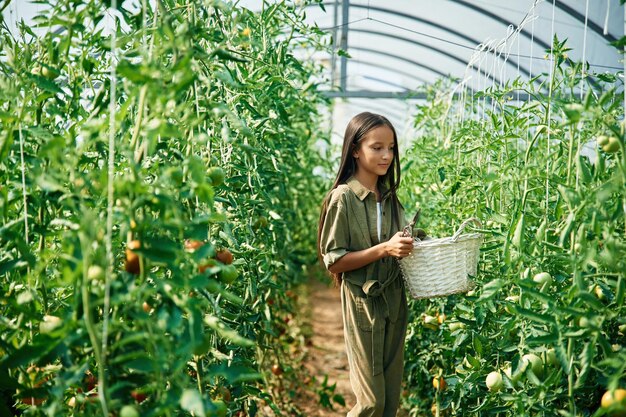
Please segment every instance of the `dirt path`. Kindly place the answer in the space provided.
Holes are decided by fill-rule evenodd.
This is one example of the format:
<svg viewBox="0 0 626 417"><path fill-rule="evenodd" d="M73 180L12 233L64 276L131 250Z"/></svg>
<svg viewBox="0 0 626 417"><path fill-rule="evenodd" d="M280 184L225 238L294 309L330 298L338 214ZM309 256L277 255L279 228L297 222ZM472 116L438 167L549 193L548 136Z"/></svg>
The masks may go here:
<svg viewBox="0 0 626 417"><path fill-rule="evenodd" d="M316 279L312 278L307 288L308 299L303 308L303 313L307 315L312 335L307 357L303 365L317 381L317 386L321 387L325 377L328 376L327 386L331 386L336 383L334 394L339 394L345 399L346 407L333 403L334 410L322 407L319 402L319 394L306 399L300 407L307 417L334 417L345 416L348 410L353 406L355 401L350 384L348 365L343 334L343 326L341 316L341 304L339 290ZM331 394L328 389L326 393Z"/></svg>

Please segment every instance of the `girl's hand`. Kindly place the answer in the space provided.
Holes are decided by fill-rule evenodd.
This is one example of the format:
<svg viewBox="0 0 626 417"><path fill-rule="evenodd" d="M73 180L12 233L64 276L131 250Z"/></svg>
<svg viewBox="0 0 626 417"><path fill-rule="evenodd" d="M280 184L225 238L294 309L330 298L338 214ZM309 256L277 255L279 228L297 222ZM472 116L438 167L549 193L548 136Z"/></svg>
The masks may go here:
<svg viewBox="0 0 626 417"><path fill-rule="evenodd" d="M403 237L402 232L398 232L394 235L393 235L389 241L385 242L385 249L388 256L393 256L397 258L402 258L408 256L411 252L413 248L413 237Z"/></svg>

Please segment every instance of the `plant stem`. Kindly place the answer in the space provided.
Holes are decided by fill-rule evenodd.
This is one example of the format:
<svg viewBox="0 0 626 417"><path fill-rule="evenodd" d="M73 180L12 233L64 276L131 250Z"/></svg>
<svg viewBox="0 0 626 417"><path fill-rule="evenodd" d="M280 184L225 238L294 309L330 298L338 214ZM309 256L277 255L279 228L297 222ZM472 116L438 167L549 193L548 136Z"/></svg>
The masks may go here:
<svg viewBox="0 0 626 417"><path fill-rule="evenodd" d="M82 232L80 236L83 259L83 277L81 285L81 291L85 324L93 350L98 369L98 394L104 416L108 416L108 406L105 393L104 377L105 373L102 352L91 313L91 308L89 294L89 289L88 268L91 262L90 255L90 240Z"/></svg>
<svg viewBox="0 0 626 417"><path fill-rule="evenodd" d="M571 415L576 416L576 408L574 400L573 391L573 387L574 383L573 378L574 377L573 372L572 349L572 340L570 337L568 340L568 345L567 356L570 361L570 368L568 374L568 396L570 404L570 411Z"/></svg>

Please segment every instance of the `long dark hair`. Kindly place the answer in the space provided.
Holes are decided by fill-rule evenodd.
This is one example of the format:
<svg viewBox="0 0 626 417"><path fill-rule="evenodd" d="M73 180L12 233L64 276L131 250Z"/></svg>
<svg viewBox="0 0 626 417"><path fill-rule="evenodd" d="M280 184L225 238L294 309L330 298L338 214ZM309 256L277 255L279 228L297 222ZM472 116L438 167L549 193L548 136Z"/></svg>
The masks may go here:
<svg viewBox="0 0 626 417"><path fill-rule="evenodd" d="M319 259L322 264L321 241L321 235L326 216L330 194L337 186L346 182L356 171L357 167L354 152L359 149L362 140L367 133L380 126L386 126L392 131L394 140L394 151L392 164L384 176L379 176L378 183L385 185L386 190L382 198L386 198L390 193L392 205L392 219L399 230L399 208L400 204L397 198L396 192L400 182L400 168L398 144L396 131L390 121L384 116L368 112L362 112L351 119L345 131L340 164L338 172L331 189L324 199L322 204L318 228L317 250ZM341 274L330 273L336 285L341 284Z"/></svg>

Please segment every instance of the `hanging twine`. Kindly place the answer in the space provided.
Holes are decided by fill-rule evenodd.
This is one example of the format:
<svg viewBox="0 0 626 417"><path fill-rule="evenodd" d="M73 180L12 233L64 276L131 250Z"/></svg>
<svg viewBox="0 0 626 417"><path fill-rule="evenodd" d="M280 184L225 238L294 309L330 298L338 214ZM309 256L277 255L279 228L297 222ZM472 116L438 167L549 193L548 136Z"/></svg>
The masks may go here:
<svg viewBox="0 0 626 417"><path fill-rule="evenodd" d="M550 68L549 75L550 79L549 88L548 111L547 118L547 140L546 144L548 157L550 153L551 128L550 124L551 116L551 110L552 108L551 101L553 89L554 57L553 51L554 43L554 37L555 29L554 31L555 11L555 0L553 0L552 7L551 35L550 62ZM547 219L549 199L549 173L550 159L549 156L546 160L546 182L545 205L545 218Z"/></svg>
<svg viewBox="0 0 626 417"><path fill-rule="evenodd" d="M584 80L586 72L586 48L587 36L588 14L589 0L586 0L585 17L584 27L583 34L583 42L582 63L581 70L580 93L580 99L582 102L584 95ZM581 147L581 135L578 135L577 144L577 156L578 158L580 153ZM579 186L580 170L578 168L576 171L576 190Z"/></svg>
<svg viewBox="0 0 626 417"><path fill-rule="evenodd" d="M29 243L29 230L27 208L27 197L26 188L25 173L24 150L24 144L21 123L18 128L20 144L21 171L22 182L23 200L24 230L25 228L25 241L28 246Z"/></svg>
<svg viewBox="0 0 626 417"><path fill-rule="evenodd" d="M117 80L116 71L116 55L117 27L115 16L112 15L113 26L111 36L110 52L111 56L110 82L109 121L109 136L108 147L109 153L107 179L107 221L106 246L107 266L105 280L105 292L103 310L103 321L101 351L101 373L103 373L106 364L107 356L109 314L110 306L110 290L112 278L114 260L112 246L113 213L114 197L115 150L115 139L116 89ZM108 413L105 391L103 386L100 386L100 399L102 404L103 412ZM112 0L111 6L111 10L117 10L117 0ZM100 385L104 385L103 377L99 379Z"/></svg>

